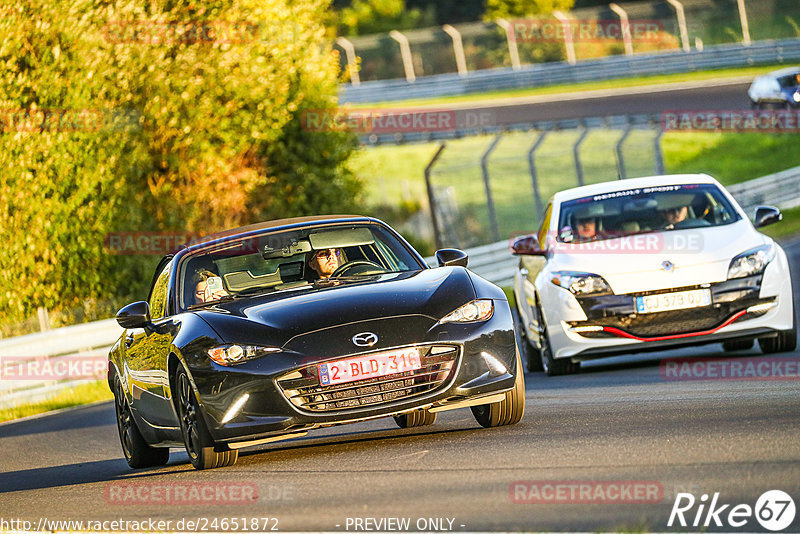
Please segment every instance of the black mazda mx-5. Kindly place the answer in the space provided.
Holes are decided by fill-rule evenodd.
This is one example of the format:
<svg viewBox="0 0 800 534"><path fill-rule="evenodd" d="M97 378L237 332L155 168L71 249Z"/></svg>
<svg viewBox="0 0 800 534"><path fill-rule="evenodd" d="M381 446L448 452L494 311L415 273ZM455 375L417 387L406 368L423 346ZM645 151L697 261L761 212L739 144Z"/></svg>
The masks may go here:
<svg viewBox="0 0 800 534"><path fill-rule="evenodd" d="M455 249L437 251L438 268L430 268L406 241L380 220L356 216L333 216L273 221L212 235L163 258L155 271L148 301L132 303L118 312L116 319L125 330L110 352L108 382L114 394L120 440L128 464L133 468L166 464L170 447L185 447L194 467L201 469L231 465L237 460L239 448L303 435L311 429L392 416L401 428L433 424L438 411L470 407L480 426L489 427L518 423L524 412L524 383L510 307L502 290L466 269L467 255Z"/></svg>

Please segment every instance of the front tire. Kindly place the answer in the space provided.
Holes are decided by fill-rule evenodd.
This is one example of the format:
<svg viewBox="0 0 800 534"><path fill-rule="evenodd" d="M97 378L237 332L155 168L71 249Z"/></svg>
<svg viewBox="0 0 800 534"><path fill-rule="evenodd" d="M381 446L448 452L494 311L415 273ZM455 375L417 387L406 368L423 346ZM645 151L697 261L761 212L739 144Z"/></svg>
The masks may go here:
<svg viewBox="0 0 800 534"><path fill-rule="evenodd" d="M213 441L207 428L186 371L181 367L176 376L175 382L178 392L178 409L181 429L186 450L192 464L198 470L208 469L233 465L238 460L238 449L222 451L215 451Z"/></svg>
<svg viewBox="0 0 800 534"><path fill-rule="evenodd" d="M537 303L537 318L539 327L540 355L541 364L544 372L548 376L556 376L576 373L580 367L580 362L573 362L569 359L554 359L545 322L541 308Z"/></svg>
<svg viewBox="0 0 800 534"><path fill-rule="evenodd" d="M115 409L119 436L124 455L129 467L134 469L166 465L169 459L169 449L152 447L145 441L138 428L132 415L131 409L119 378L116 374L113 381L113 391L115 399Z"/></svg>
<svg viewBox="0 0 800 534"><path fill-rule="evenodd" d="M517 358L516 377L513 389L505 394L505 398L501 401L496 403L471 407L472 412L477 422L482 426L486 428L516 424L521 420L524 414L525 404L525 392L524 375L522 367L522 363L519 351L517 351Z"/></svg>
<svg viewBox="0 0 800 534"><path fill-rule="evenodd" d="M437 413L432 413L427 410L416 410L416 411L396 416L393 417L397 425L401 428L408 428L432 425L435 423L437 417Z"/></svg>

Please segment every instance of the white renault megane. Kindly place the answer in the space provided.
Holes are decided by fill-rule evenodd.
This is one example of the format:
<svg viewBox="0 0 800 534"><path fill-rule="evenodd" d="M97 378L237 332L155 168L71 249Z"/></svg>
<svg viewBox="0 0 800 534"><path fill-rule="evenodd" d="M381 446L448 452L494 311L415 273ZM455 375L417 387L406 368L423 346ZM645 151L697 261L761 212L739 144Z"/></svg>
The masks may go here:
<svg viewBox="0 0 800 534"><path fill-rule="evenodd" d="M782 220L778 208L758 207L753 224L731 195L717 181L706 175L673 175L633 179L590 185L559 192L549 202L538 234L516 239L511 250L520 260L515 276L514 291L528 350L528 368L552 375L576 372L581 361L620 354L722 341L725 351L751 348L755 339L766 353L795 350L796 334L790 275L786 255L779 245L755 229Z"/></svg>

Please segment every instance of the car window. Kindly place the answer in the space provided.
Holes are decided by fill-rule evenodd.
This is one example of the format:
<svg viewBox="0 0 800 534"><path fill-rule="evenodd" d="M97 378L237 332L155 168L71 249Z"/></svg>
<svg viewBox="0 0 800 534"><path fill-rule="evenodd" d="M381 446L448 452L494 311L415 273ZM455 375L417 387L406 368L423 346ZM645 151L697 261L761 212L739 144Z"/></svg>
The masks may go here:
<svg viewBox="0 0 800 534"><path fill-rule="evenodd" d="M565 243L572 243L601 240L642 233L718 226L733 223L741 218L727 198L714 184L679 184L622 190L570 200L561 204L557 241Z"/></svg>
<svg viewBox="0 0 800 534"><path fill-rule="evenodd" d="M149 305L152 320L159 319L167 315L168 288L169 284L169 276L173 262L169 261L161 270L154 282L149 299Z"/></svg>
<svg viewBox="0 0 800 534"><path fill-rule="evenodd" d="M378 225L338 225L290 231L270 232L243 240L228 242L216 248L189 256L182 262L180 270L180 291L182 308L206 304L222 298L295 290L312 285L320 279L320 274L311 267L312 255L329 250L335 251L339 267L349 265L354 268L343 271L340 276L349 278L424 269L404 243L393 234ZM205 294L201 290L207 288L209 279L213 280L216 289Z"/></svg>

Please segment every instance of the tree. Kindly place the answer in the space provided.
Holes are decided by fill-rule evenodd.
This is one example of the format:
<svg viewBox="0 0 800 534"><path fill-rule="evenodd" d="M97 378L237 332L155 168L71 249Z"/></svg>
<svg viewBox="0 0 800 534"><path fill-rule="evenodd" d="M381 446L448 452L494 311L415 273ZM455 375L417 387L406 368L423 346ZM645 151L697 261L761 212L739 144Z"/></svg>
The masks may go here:
<svg viewBox="0 0 800 534"><path fill-rule="evenodd" d="M572 8L575 0L487 0L486 9L484 16L484 20L495 20L499 18L514 19L534 15L544 15L549 14L556 10L567 11Z"/></svg>

